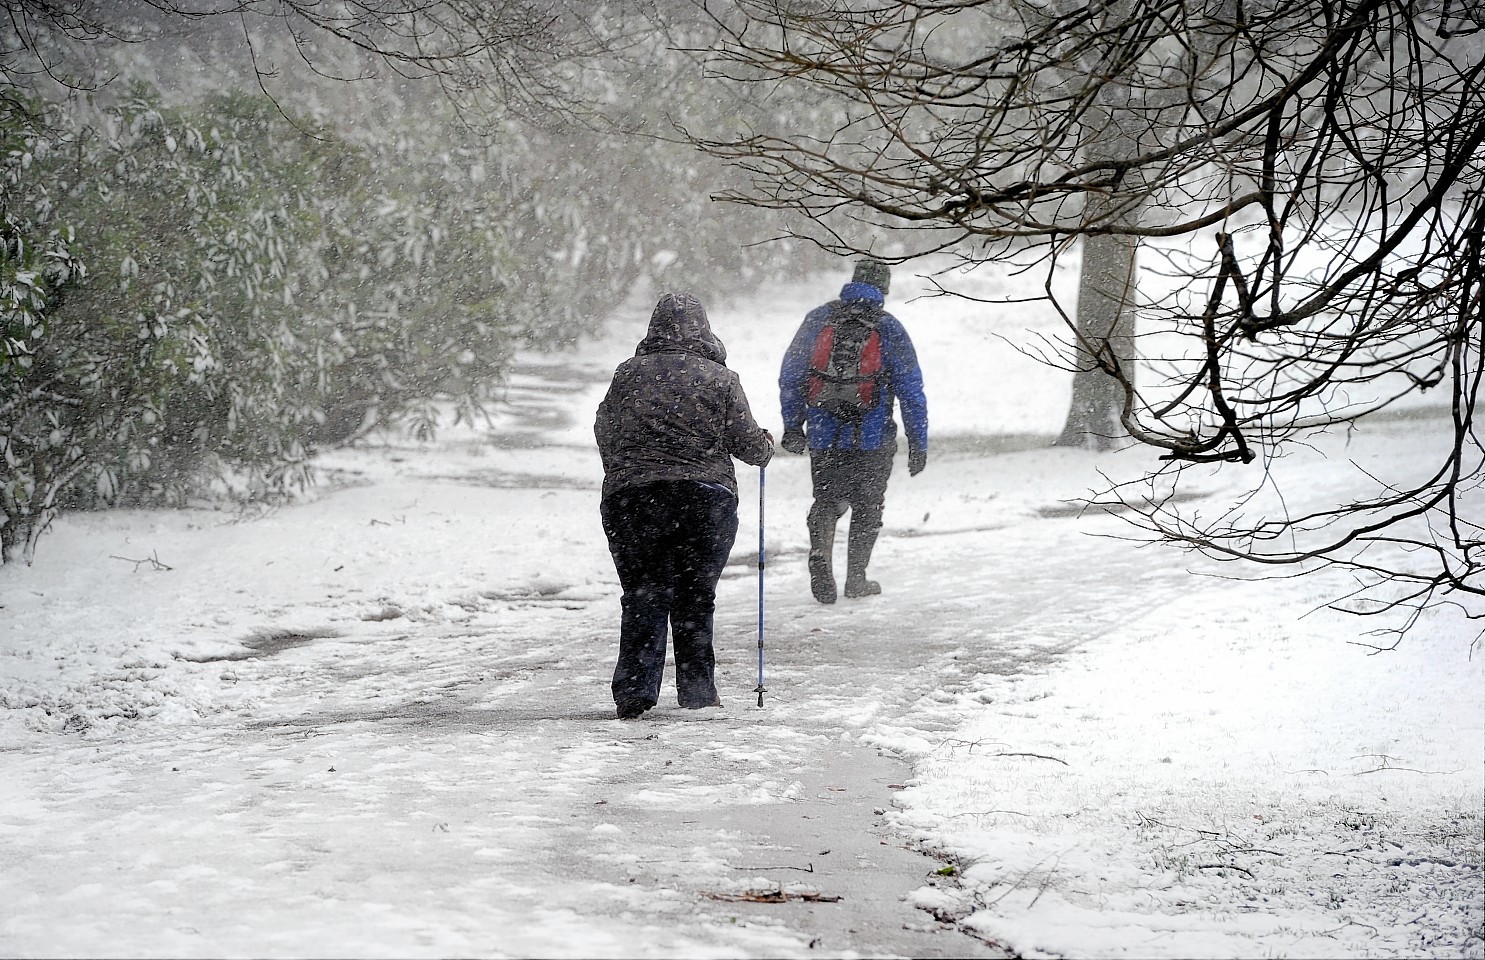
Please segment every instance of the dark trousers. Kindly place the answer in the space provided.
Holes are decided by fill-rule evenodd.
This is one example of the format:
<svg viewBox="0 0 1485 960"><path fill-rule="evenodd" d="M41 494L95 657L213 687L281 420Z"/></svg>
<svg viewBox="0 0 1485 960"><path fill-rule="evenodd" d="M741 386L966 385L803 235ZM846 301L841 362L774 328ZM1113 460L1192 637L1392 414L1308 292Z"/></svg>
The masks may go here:
<svg viewBox="0 0 1485 960"><path fill-rule="evenodd" d="M718 700L714 672L713 625L716 586L738 531L737 500L727 490L691 481L666 481L618 490L601 502L602 523L623 591L619 654L612 683L614 701L638 700L653 706L658 702L666 655L667 624L673 642L678 703L683 707L708 707Z"/></svg>
<svg viewBox="0 0 1485 960"><path fill-rule="evenodd" d="M828 558L839 519L849 510L851 515L848 543L848 575L863 576L881 526L887 485L893 466L895 448L870 451L815 450L809 453L814 500L807 518L813 551L823 550Z"/></svg>

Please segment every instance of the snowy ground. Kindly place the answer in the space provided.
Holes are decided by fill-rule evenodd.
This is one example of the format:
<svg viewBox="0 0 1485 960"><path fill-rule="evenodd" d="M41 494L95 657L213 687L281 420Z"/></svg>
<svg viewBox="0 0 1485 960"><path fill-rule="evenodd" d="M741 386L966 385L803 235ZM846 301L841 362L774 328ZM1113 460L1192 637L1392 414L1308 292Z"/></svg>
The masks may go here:
<svg viewBox="0 0 1485 960"><path fill-rule="evenodd" d="M597 522L598 463L588 431L606 376L644 331L645 309L575 358L530 358L492 431L451 431L430 447L387 438L326 458L324 481L304 502L255 513L198 510L65 516L42 542L35 566L0 571L0 956L631 956L996 955L1106 957L1484 956L1485 667L1463 618L1427 618L1396 651L1373 656L1357 643L1366 625L1319 607L1346 587L1335 577L1247 583L1171 550L1132 547L1118 518L1074 515L1064 502L1148 456L1049 450L1033 438L1057 428L1067 385L995 340L1013 325L965 305L894 299L923 356L936 444L928 472L910 480L900 463L874 568L884 596L822 608L809 599L804 570L807 462L782 456L767 472L766 700L757 708L757 473L742 467L741 535L718 599L722 711L657 710L635 724L613 721L608 689L619 595ZM1279 466L1292 507L1343 495L1359 472L1415 462L1442 422L1419 411ZM763 423L778 428L773 372L793 324L826 288L780 287L766 303L709 305ZM1237 487L1228 473L1197 484L1215 504Z"/></svg>

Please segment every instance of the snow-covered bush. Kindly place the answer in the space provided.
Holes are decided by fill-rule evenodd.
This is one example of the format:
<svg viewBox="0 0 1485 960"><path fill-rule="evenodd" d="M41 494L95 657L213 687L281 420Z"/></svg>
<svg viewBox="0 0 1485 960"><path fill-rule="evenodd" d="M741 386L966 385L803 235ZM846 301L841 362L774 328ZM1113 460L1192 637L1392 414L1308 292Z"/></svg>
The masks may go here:
<svg viewBox="0 0 1485 960"><path fill-rule="evenodd" d="M90 101L26 105L15 95L0 101L0 131L7 139L2 202L13 243L6 254L6 364L1 384L5 541L30 553L54 510L177 504L208 491L252 499L280 495L308 482L314 448L352 439L373 423L402 423L426 437L451 402L457 417L473 419L499 391L512 351L520 345L569 346L596 329L646 280L711 294L736 293L801 259L795 250L746 246L758 226L708 207L715 172L675 142L512 118L476 131L459 123L446 104L392 112L372 131L361 114L318 110L319 122L259 93L216 92L192 100L136 84L108 87Z"/></svg>
<svg viewBox="0 0 1485 960"><path fill-rule="evenodd" d="M0 527L0 564L10 560L19 549L29 560L36 540L48 522L58 494L86 464L83 449L73 436L73 409L77 401L59 381L54 358L43 346L48 337L51 319L65 291L83 278L86 269L74 254L75 240L70 230L50 222L44 207L32 210L11 202L11 189L19 173L31 164L39 138L35 105L16 98L8 101L0 136L3 140L4 206L0 213L0 354L0 510L5 515Z"/></svg>
<svg viewBox="0 0 1485 960"><path fill-rule="evenodd" d="M6 154L5 364L0 389L7 544L25 543L27 559L54 508L172 504L215 484L247 497L273 496L306 482L312 445L342 439L367 415L424 418L433 398L455 397L472 410L497 384L516 332L500 308L502 231L452 184L440 192L402 176L379 178L377 155L283 112L265 97L217 94L193 106L169 108L139 87L113 105L93 111L9 110L4 126L15 145Z"/></svg>

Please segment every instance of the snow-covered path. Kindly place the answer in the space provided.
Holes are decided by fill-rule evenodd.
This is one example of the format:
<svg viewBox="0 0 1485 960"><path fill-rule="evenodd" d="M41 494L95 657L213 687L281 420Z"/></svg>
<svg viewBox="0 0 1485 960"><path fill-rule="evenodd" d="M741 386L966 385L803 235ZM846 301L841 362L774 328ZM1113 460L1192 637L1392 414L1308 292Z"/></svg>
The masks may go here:
<svg viewBox="0 0 1485 960"><path fill-rule="evenodd" d="M756 565L744 535L719 593L719 671L727 705L720 711L656 710L635 724L613 721L607 692L618 596L592 513L595 494L586 450L419 457L383 450L344 455L338 484L317 501L243 523L189 513L70 519L55 535L54 556L99 558L51 581L31 576L6 595L7 611L53 636L7 664L31 681L10 692L0 824L7 903L0 944L7 955L68 955L997 955L914 905L954 918L1024 952L1047 937L1080 954L1065 910L996 928L983 908L987 891L1033 892L1013 851L1036 834L1063 860L1092 855L1073 877L1134 871L1152 910L1104 916L1146 948L1160 941L1161 898L1196 903L1213 892L1161 881L1140 858L1183 843L1153 826L1131 829L1134 808L1164 795L1205 829L1221 816L1207 788L1176 788L1149 770L1199 771L1210 748L1244 762L1250 730L1213 749L1183 691L1161 687L1153 664L1119 635L1192 614L1192 596L1238 622L1232 598L1253 585L1194 581L1172 555L1143 553L1059 514L1056 485L1038 457L945 455L940 479L898 477L875 572L890 589L881 597L822 609L807 598L801 525L808 483L803 460L779 460L770 472L766 707L756 708ZM1467 936L1470 913L1449 913L1479 880L1478 849L1433 878L1426 898L1397 876L1375 880L1403 890L1398 909L1443 910L1437 930ZM1183 766L1169 768L1170 730L1143 718L1115 747L1152 785L1086 779L1119 728L1104 721L1153 698L1182 724ZM1110 799L1107 809L1039 816L1026 791L1066 801L1058 776L1069 762L1080 801ZM1200 650L1240 677L1247 662L1272 671L1273 644L1228 661L1209 637ZM1275 941L1241 926L1207 953L1239 956ZM724 899L777 890L843 901L760 904ZM1442 720L1479 708L1470 668ZM906 843L939 850L963 873L964 890ZM996 809L1012 822L1038 818L1030 834L984 832ZM1281 943L1314 944L1293 916L1275 920ZM1107 678L1070 701L1065 692L1100 661ZM1409 757L1442 773L1475 734L1431 760ZM1154 683L1131 696L1130 656ZM1428 870L1439 849L1397 846ZM1046 903L1079 892L1039 879ZM1272 792L1253 788L1254 808L1274 816ZM171 559L168 572L107 557ZM917 772L878 756L873 744L915 761ZM1244 711L1271 710L1280 722L1288 714L1255 697ZM1382 834L1416 843L1422 825ZM1455 770L1466 798L1479 772ZM66 684L47 677L47 650ZM1360 805L1331 819L1366 819ZM745 495L743 530L757 526Z"/></svg>
<svg viewBox="0 0 1485 960"><path fill-rule="evenodd" d="M1192 575L1213 570L1169 550L1133 549L1117 519L1073 516L1063 505L1128 458L1047 450L943 430L923 476L894 475L874 570L884 596L822 608L810 601L803 571L807 462L782 456L768 471L767 705L755 706L757 477L743 472L739 544L718 593L719 712L661 707L634 724L614 721L608 693L619 593L597 522L598 458L583 437L607 359L571 381L550 370L529 384L531 431L450 431L436 446L389 440L326 458L326 480L307 502L246 515L209 510L68 515L44 541L35 567L4 569L0 588L0 954L31 956L637 956L1000 955L964 929L1024 956L1484 956L1485 675L1467 624L1427 618L1398 652L1370 658L1354 644L1364 626L1315 608L1344 588L1335 577L1262 584ZM1426 417L1364 432L1287 480L1292 502L1337 495L1356 469L1417 459L1434 422ZM737 338L745 383L760 384L777 329ZM783 903L748 902L770 891L795 897ZM1222 481L1192 492L1221 500Z"/></svg>
<svg viewBox="0 0 1485 960"><path fill-rule="evenodd" d="M252 523L208 527L190 515L140 516L106 548L86 518L56 536L121 557L144 535L177 566L168 571L114 566L111 587L81 576L32 610L56 630L110 589L132 595L119 637L75 639L131 647L105 676L84 677L52 703L38 696L31 725L51 731L5 753L4 835L14 908L0 927L5 952L29 955L166 954L802 955L809 952L977 955L986 949L901 901L939 867L883 828L883 816L907 771L856 742L863 726L936 689L963 641L956 618L906 637L883 602L844 605L817 617L789 550L771 565L768 706L754 704L756 582L747 556L725 578L719 628L725 710L697 712L662 707L637 724L614 721L607 691L618 597L591 514L594 484L581 481L584 453L553 451L569 468L547 475L473 469L456 478L377 467L384 454L366 455L338 492ZM330 518L360 515L389 541L356 557ZM560 527L560 556L532 557L518 545L542 541L553 517L583 516ZM804 464L776 467L774 504L798 500ZM549 571L496 573L478 558L487 533L493 560L554 564ZM426 538L452 516L469 532L457 552ZM780 886L801 898L781 905L731 901ZM299 533L299 545L263 556L240 538L275 540ZM354 564L397 562L373 588ZM291 568L263 578L251 565Z"/></svg>
<svg viewBox="0 0 1485 960"><path fill-rule="evenodd" d="M888 596L820 609L805 590L798 526L808 492L805 460L779 460L769 482L778 543L768 571L767 704L756 708L756 582L745 536L719 594L719 669L728 707L713 714L664 707L630 725L613 720L608 692L618 595L592 515L595 480L587 451L551 449L538 472L525 472L530 456L475 458L458 474L385 451L342 456L341 483L318 501L248 523L203 524L194 515L138 515L120 531L82 517L58 531L55 552L84 547L120 558L143 539L177 566L168 572L118 562L56 586L43 615L58 629L110 591L131 620L114 636L73 639L122 646L120 660L31 717L56 732L6 753L4 840L9 862L29 864L2 931L7 953L92 956L118 947L137 954L793 954L801 951L973 955L985 949L901 901L941 865L908 850L882 823L908 771L858 743L862 732L982 670L1033 670L1122 611L1096 590L1066 598L1057 571L1061 542L1035 557L1011 558L993 537L890 524L878 557ZM766 905L710 900L778 887L843 900ZM1022 650L998 635L1017 629L1054 641ZM455 545L433 534L453 519L462 528ZM554 541L557 555L533 556L520 545ZM253 547L298 537L299 545L265 553ZM944 564L986 579L938 575ZM1110 558L1102 578L1117 576L1125 562ZM365 517L353 537L344 518Z"/></svg>

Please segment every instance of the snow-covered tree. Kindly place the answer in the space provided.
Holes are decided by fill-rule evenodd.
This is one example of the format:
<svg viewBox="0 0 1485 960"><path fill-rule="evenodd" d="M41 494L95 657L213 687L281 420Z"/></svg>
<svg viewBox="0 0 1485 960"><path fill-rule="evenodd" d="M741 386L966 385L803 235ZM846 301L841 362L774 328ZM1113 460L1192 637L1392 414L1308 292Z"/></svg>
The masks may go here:
<svg viewBox="0 0 1485 960"><path fill-rule="evenodd" d="M1485 592L1485 536L1467 504L1481 480L1482 450L1474 425L1485 314L1479 253L1485 206L1485 25L1477 6L1400 0L1266 0L1135 0L1087 5L1006 0L833 0L785 5L768 0L707 0L730 35L714 56L715 69L743 83L804 87L841 106L844 120L824 128L785 123L703 143L756 175L737 201L804 214L838 250L864 249L853 220L891 221L910 245L902 257L947 250L971 265L997 259L1047 265L1081 251L1084 273L1076 305L1046 299L1068 322L1060 361L1075 370L1075 400L1064 439L1104 442L1126 437L1159 449L1173 463L1269 463L1290 444L1437 387L1450 395L1455 425L1441 445L1436 470L1416 483L1379 478L1377 496L1303 517L1178 517L1157 507L1147 520L1164 537L1214 554L1271 564L1340 563L1406 605Z"/></svg>

